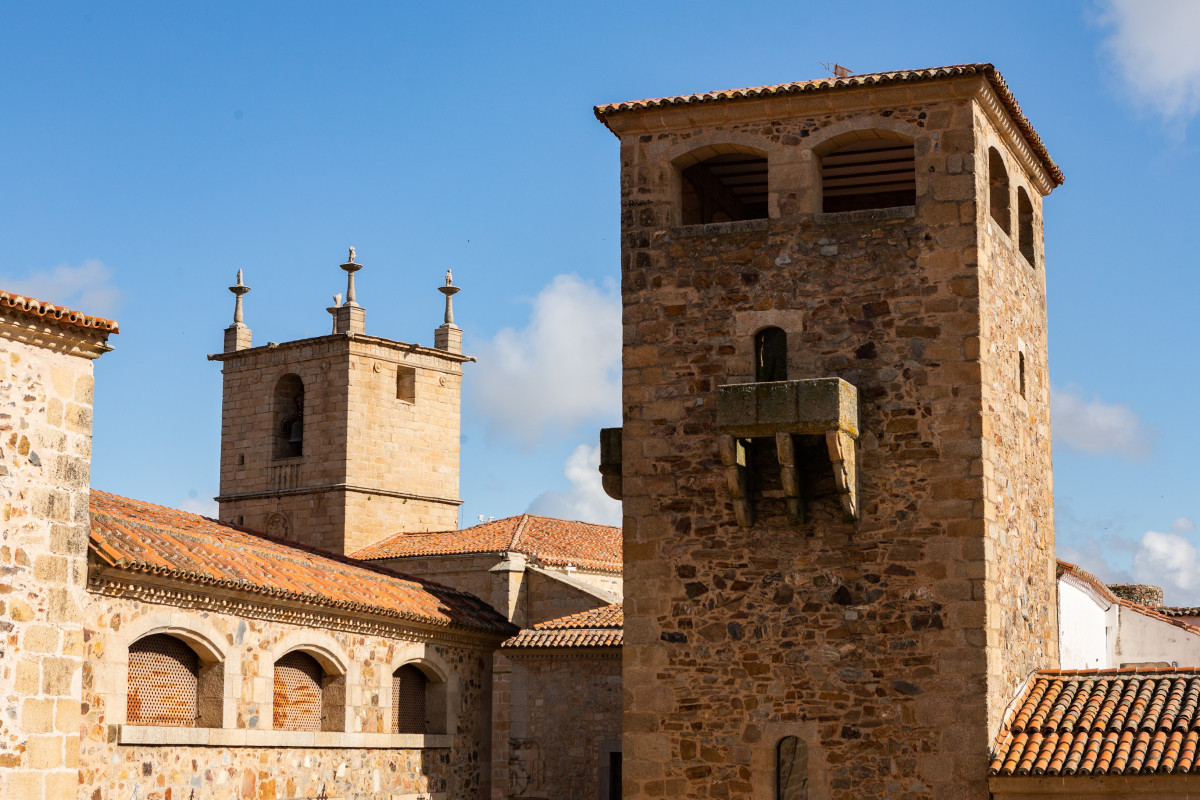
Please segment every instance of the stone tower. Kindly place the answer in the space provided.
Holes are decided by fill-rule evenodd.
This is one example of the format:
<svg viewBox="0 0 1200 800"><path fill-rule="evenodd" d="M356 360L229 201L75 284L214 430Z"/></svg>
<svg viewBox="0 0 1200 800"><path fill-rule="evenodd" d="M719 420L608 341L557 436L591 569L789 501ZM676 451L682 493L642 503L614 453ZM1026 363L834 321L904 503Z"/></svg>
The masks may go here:
<svg viewBox="0 0 1200 800"><path fill-rule="evenodd" d="M1042 200L1063 178L999 74L987 64L841 78L601 106L595 113L620 139L623 321L623 429L601 437L606 489L624 498L625 622L624 669L624 797L987 798L988 743L1029 671L1057 665Z"/></svg>
<svg viewBox="0 0 1200 800"><path fill-rule="evenodd" d="M447 272L445 323L436 330L434 348L366 335L364 309L356 302L354 275L360 267L352 250L343 268L349 276L345 302L338 295L332 308L332 334L254 348L242 315L242 295L249 291L238 274L234 323L225 332L225 352L208 357L223 364L220 519L339 553L352 552L396 532L452 529L457 527L462 363L474 360L461 354L462 331L452 322L451 297L456 291Z"/></svg>

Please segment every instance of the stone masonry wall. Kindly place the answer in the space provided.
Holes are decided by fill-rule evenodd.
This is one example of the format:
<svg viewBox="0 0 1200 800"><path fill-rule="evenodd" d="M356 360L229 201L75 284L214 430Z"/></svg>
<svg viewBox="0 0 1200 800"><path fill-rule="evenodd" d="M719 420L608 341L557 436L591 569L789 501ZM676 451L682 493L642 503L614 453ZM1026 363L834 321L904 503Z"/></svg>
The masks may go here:
<svg viewBox="0 0 1200 800"><path fill-rule="evenodd" d="M975 83L856 90L838 98L804 97L669 110L626 124L621 133L624 333L623 456L626 622L624 667L625 797L737 797L770 790L778 738L794 734L809 743L809 797L906 798L986 797L992 705L1025 664L1045 657L1045 619L1014 625L1003 603L989 614L989 598L1043 560L1023 543L1005 568L988 573L989 509L1003 502L983 456L1018 435L984 407L984 316L999 315L997 292L981 293L981 270L977 241ZM809 523L789 525L780 493L769 484L770 460L754 462L762 481L755 527L737 527L716 446L715 387L753 377L750 339L768 323L787 330L789 379L838 376L859 387L861 435L857 444L861 520L847 524L840 515L828 459L818 447L804 452L804 474L810 482ZM915 142L917 207L820 215L816 148L829 147L865 128L909 135ZM674 157L724 142L769 154L771 220L676 227ZM1028 602L1042 602L1040 586Z"/></svg>
<svg viewBox="0 0 1200 800"><path fill-rule="evenodd" d="M328 336L223 355L221 519L337 552L351 552L395 532L456 529L458 501L460 359L373 337ZM276 382L288 372L298 375L304 386L304 452L300 457L276 458L278 416L274 407ZM413 403L401 397L399 371L414 370Z"/></svg>
<svg viewBox="0 0 1200 800"><path fill-rule="evenodd" d="M78 781L79 725L83 634L81 607L86 570L88 485L90 468L93 391L92 361L85 357L18 342L6 337L20 322L0 318L0 633L0 796L8 800L36 800L74 797Z"/></svg>
<svg viewBox="0 0 1200 800"><path fill-rule="evenodd" d="M485 798L490 792L491 645L424 638L371 634L322 625L320 615L304 614L298 623L206 610L184 601L178 606L92 592L86 612L86 666L83 672L83 731L80 796L92 800L232 800L281 800L316 797L323 788L329 798L361 799L385 797ZM286 732L274 732L278 746L237 746L236 738L218 746L193 746L185 737L194 729L160 728L163 745L123 744L120 727L125 720L128 646L145 636L159 631L185 639L201 654L207 646L219 651L224 672L224 727L228 733L270 731L272 724L272 679L275 658L296 647L340 661L346 669L346 747L297 747L288 742ZM361 747L354 734L390 733L391 675L404 662L431 665L446 675L450 709L450 748Z"/></svg>
<svg viewBox="0 0 1200 800"><path fill-rule="evenodd" d="M609 796L601 791L607 786L610 752L620 752L621 722L621 666L619 649L599 648L590 650L524 651L513 649L497 651L495 661L492 800L515 798L546 798L550 800L593 800Z"/></svg>
<svg viewBox="0 0 1200 800"><path fill-rule="evenodd" d="M987 568L988 729L998 731L1005 710L1032 670L1058 667L1056 567L1053 508L1045 267L1042 232L1042 198L984 112L976 107L974 125L978 133L974 157L975 190L978 197L989 197L989 148L994 148L1004 160L1009 181L1010 232L991 217L986 201L976 205L976 223L979 234L980 307L983 314L979 345L983 382L983 473L987 498L985 556ZM1023 188L1033 207L1033 264L1020 252L1017 189ZM1022 359L1025 385L1022 395L1021 379Z"/></svg>

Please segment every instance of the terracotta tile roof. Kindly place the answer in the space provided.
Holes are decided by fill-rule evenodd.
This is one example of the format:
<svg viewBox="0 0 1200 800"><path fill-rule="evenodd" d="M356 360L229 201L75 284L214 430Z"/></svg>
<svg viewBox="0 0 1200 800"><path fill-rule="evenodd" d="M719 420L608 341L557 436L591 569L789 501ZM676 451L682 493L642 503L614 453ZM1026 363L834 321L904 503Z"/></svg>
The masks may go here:
<svg viewBox="0 0 1200 800"><path fill-rule="evenodd" d="M1100 595L1111 603L1119 605L1137 613L1165 622L1191 633L1200 635L1200 628L1175 617L1188 616L1187 614L1168 614L1165 607L1140 605L1117 595L1099 578L1077 566L1059 559L1057 563L1057 574L1059 578L1068 573L1087 584ZM1180 609L1186 611L1192 609Z"/></svg>
<svg viewBox="0 0 1200 800"><path fill-rule="evenodd" d="M773 85L691 94L599 105L594 108L595 116L607 125L607 118L615 114L658 107L734 101L822 91L833 91L898 83L909 83L939 80L977 74L984 76L1056 185L1061 185L1065 180L1061 170L1053 161L1038 134L1022 111L1002 75L990 62L939 67L919 70L907 70L854 75L843 78L832 77Z"/></svg>
<svg viewBox="0 0 1200 800"><path fill-rule="evenodd" d="M499 552L519 552L547 565L568 566L616 572L622 571L622 535L619 527L559 519L525 514L484 523L460 530L419 533L399 533L353 553L353 559L374 560L435 555Z"/></svg>
<svg viewBox="0 0 1200 800"><path fill-rule="evenodd" d="M567 647L606 647L621 646L623 638L623 607L620 602L576 614L537 624L532 628L523 630L516 636L504 642L501 646L506 648Z"/></svg>
<svg viewBox="0 0 1200 800"><path fill-rule="evenodd" d="M1200 607L1179 607L1161 606L1156 609L1165 616L1172 617L1190 617L1195 616L1200 617Z"/></svg>
<svg viewBox="0 0 1200 800"><path fill-rule="evenodd" d="M11 308L29 315L47 318L61 325L95 329L115 334L119 332L117 321L86 315L81 312L28 297L0 290L0 308Z"/></svg>
<svg viewBox="0 0 1200 800"><path fill-rule="evenodd" d="M126 571L154 574L205 585L222 587L345 610L370 613L434 626L464 628L509 635L516 630L485 602L465 592L294 543L290 543L198 515L133 500L93 489L90 495L91 530L89 551L104 564Z"/></svg>
<svg viewBox="0 0 1200 800"><path fill-rule="evenodd" d="M1049 775L1053 776L1200 772L1197 753L1200 748L1200 668L1119 669L1115 670L1041 671L1034 673L1011 710L994 747L990 768L991 775Z"/></svg>

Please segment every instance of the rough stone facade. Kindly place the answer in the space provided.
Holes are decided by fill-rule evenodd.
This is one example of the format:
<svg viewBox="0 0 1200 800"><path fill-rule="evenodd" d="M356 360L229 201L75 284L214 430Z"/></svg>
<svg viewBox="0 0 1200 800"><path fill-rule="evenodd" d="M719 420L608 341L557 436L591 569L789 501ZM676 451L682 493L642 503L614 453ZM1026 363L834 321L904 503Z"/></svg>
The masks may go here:
<svg viewBox="0 0 1200 800"><path fill-rule="evenodd" d="M37 800L75 796L79 748L81 673L84 659L83 608L88 532L88 488L92 437L93 359L108 349L104 342L116 324L33 304L0 292L0 617L0 699L0 796L8 800Z"/></svg>
<svg viewBox="0 0 1200 800"><path fill-rule="evenodd" d="M354 333L345 333L228 352L211 357L223 362L222 434L220 519L339 553L352 552L400 530L423 531L457 528L460 401L463 355ZM289 411L280 406L292 401L276 391L285 375L296 375L303 386L303 453L294 457L280 452L281 426Z"/></svg>
<svg viewBox="0 0 1200 800"><path fill-rule="evenodd" d="M1025 674L1056 663L1053 534L1040 199L1053 185L983 74L965 75L757 99L601 108L597 112L621 140L624 411L622 471L625 549L624 796L628 798L772 796L777 744L793 735L807 752L807 798L986 798L989 738ZM810 483L805 523L790 522L773 453L748 465L759 481L754 525L738 525L718 443L715 398L717 386L755 380L753 336L767 325L786 330L788 379L839 377L858 388L861 426L855 450L860 518L846 522L825 448L797 445L801 471ZM836 147L875 135L912 141L915 149L915 206L822 214L820 157ZM763 154L768 162L768 219L680 226L680 167L712 153ZM1005 158L1013 204L1019 186L1034 199L1035 263L1025 263L1011 238L988 228L989 146Z"/></svg>
<svg viewBox="0 0 1200 800"><path fill-rule="evenodd" d="M543 798L558 800L604 800L610 796L610 760L621 753L621 665L619 648L497 650L494 662L494 690L492 799Z"/></svg>
<svg viewBox="0 0 1200 800"><path fill-rule="evenodd" d="M87 611L86 665L83 672L83 737L80 765L81 796L97 800L135 797L151 800L171 798L281 800L325 795L331 798L486 798L490 792L491 640L447 642L445 637L422 636L419 631L398 629L385 634L375 625L299 609L271 607L230 597L223 602L229 613L210 611L211 601L182 587L148 585L135 592L130 584L93 578L92 601ZM130 644L159 631L181 638L202 654L218 657L224 673L223 726L215 729L126 726L127 667ZM325 669L345 675L345 730L311 733L272 730L273 666L278 657L297 648L320 658ZM418 664L444 682L446 698L442 731L427 736L391 733L392 673L405 663ZM153 602L154 594L172 605Z"/></svg>

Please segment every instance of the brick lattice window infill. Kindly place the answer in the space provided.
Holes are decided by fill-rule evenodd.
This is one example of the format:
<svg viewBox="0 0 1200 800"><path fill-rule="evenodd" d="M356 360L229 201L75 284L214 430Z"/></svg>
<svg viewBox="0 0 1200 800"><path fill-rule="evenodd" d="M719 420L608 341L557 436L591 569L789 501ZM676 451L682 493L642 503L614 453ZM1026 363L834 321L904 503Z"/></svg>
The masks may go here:
<svg viewBox="0 0 1200 800"><path fill-rule="evenodd" d="M393 675L393 694L392 727L395 733L413 733L422 734L426 733L426 693L428 680L420 669L411 665L406 665L399 668Z"/></svg>
<svg viewBox="0 0 1200 800"><path fill-rule="evenodd" d="M315 659L305 653L293 652L283 656L274 665L273 724L274 730L297 731L321 731L322 684L323 670Z"/></svg>
<svg viewBox="0 0 1200 800"><path fill-rule="evenodd" d="M198 715L197 708L199 659L195 652L180 640L164 634L157 634L143 638L130 646L127 711L126 717L129 724L138 725L176 727L195 727Z"/></svg>

